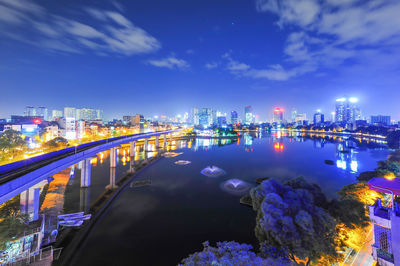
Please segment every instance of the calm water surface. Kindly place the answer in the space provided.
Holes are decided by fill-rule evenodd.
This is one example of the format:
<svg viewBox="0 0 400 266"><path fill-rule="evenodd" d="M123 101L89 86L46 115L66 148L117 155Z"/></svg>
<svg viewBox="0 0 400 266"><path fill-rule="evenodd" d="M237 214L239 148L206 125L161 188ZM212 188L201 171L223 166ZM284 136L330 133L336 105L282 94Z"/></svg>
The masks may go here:
<svg viewBox="0 0 400 266"><path fill-rule="evenodd" d="M261 177L271 177L283 181L302 175L308 180L319 185L329 198L337 197L336 193L342 186L355 182L358 172L375 169L376 161L386 159L390 151L384 147L376 144L357 143L352 141L311 139L283 136L279 134L253 134L234 141L215 141L204 139L181 143L184 147L176 151L184 153L174 158L163 158L139 173L136 180L151 180L151 185L139 187L127 187L114 202L97 224L76 257L74 264L81 265L175 265L189 254L202 249L201 243L208 240L213 244L218 241L233 240L258 246L254 235L255 215L252 209L239 204L240 195L234 195L221 188L221 184L230 179L239 179L255 185L255 179ZM93 200L98 194L93 192L104 187L108 183L109 172L108 161L93 167L92 185L90 199ZM81 191L78 183L67 189L65 207L70 210L79 209L79 202L67 199L76 198ZM225 175L215 178L203 176L200 172L203 168L214 165L226 171ZM117 176L121 176L129 167L120 163L117 169ZM177 165L173 163L178 160L192 161L190 165ZM325 164L324 160L332 160L334 165Z"/></svg>

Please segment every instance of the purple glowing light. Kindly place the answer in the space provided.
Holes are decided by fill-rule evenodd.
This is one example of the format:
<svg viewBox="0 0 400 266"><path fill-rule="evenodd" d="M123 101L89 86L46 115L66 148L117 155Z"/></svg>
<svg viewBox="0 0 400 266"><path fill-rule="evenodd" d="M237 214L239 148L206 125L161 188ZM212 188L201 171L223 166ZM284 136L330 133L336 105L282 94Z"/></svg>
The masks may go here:
<svg viewBox="0 0 400 266"><path fill-rule="evenodd" d="M246 182L239 179L229 179L221 184L221 189L231 194L240 196L246 194L248 191L252 186L252 185Z"/></svg>
<svg viewBox="0 0 400 266"><path fill-rule="evenodd" d="M209 177L217 177L226 174L226 172L222 169L215 166L209 166L205 168L201 171L201 175L202 174Z"/></svg>

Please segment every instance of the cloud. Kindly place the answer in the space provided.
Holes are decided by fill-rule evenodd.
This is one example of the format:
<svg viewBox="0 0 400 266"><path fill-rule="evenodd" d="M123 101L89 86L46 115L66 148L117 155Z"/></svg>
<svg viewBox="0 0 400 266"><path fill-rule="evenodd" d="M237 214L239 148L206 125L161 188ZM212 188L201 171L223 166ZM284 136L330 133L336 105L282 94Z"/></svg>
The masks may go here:
<svg viewBox="0 0 400 266"><path fill-rule="evenodd" d="M217 62L209 62L211 63L206 63L205 66L207 69L213 69L218 67L219 65L219 63Z"/></svg>
<svg viewBox="0 0 400 266"><path fill-rule="evenodd" d="M44 8L28 0L15 1L11 0L0 0L0 26L5 31L15 33L7 35L8 37L54 51L77 53L76 52L82 53L89 50L98 54L109 55L113 54L131 56L129 55L144 53L150 53L158 50L161 46L160 42L140 27L136 26L128 19L123 14L113 10L104 10L92 8L85 8L82 14L87 16L92 23L84 23L75 19L66 17L51 13ZM27 32L34 37L31 38L24 38ZM20 32L19 36L16 32Z"/></svg>
<svg viewBox="0 0 400 266"><path fill-rule="evenodd" d="M171 56L161 59L148 60L147 63L154 66L159 67L171 69L179 69L184 70L189 68L190 66L185 60L176 58L175 56Z"/></svg>
<svg viewBox="0 0 400 266"><path fill-rule="evenodd" d="M276 23L282 29L289 32L284 49L284 64L292 66L286 69L282 68L263 70L254 76L260 76L271 77L271 72L273 77L289 78L298 76L302 74L343 65L347 62L354 64L365 62L364 56L368 56L371 51L385 51L396 45L400 45L400 1L340 0L327 0L323 1L313 0L256 0L256 11L271 13L277 15L278 19ZM377 58L369 57L369 61L373 62Z"/></svg>
<svg viewBox="0 0 400 266"><path fill-rule="evenodd" d="M256 79L265 79L278 81L282 81L287 80L305 71L299 68L290 70L285 69L280 65L271 65L264 69L260 69L254 68L247 64L237 61L232 58L230 53L227 53L222 56L226 61L226 69L231 73L236 76L241 77L248 77Z"/></svg>

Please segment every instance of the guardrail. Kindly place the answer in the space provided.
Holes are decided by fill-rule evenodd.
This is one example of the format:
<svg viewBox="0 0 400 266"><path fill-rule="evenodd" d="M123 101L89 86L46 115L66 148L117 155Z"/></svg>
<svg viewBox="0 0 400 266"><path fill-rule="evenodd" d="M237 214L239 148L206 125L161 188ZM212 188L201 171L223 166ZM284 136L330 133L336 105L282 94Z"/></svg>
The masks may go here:
<svg viewBox="0 0 400 266"><path fill-rule="evenodd" d="M53 162L69 156L104 144L115 143L115 147L116 146L123 144L128 140L131 141L155 136L160 135L172 133L179 130L171 130L167 131L161 131L145 133L116 137L92 142L83 144L76 146L70 147L56 151L34 157L12 163L0 166L0 185L5 183L9 181L9 179L4 177L6 177L16 172L21 172L28 169L33 166L38 165L44 166L49 163Z"/></svg>

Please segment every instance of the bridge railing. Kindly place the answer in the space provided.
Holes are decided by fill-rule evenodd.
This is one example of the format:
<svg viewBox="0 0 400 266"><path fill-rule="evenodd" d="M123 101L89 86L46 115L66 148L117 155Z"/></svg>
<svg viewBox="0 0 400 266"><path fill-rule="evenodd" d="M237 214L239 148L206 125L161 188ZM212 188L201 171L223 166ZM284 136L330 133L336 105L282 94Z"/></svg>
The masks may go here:
<svg viewBox="0 0 400 266"><path fill-rule="evenodd" d="M178 130L171 130L167 131L161 131L129 135L116 137L97 141L86 143L76 146L74 146L41 155L19 161L4 165L0 166L0 178L17 170L23 170L23 169L36 164L40 162L56 158L63 155L67 155L71 153L78 152L95 147L99 145L105 144L113 142L117 146L126 142L127 142L127 139L139 139L176 132ZM120 142L117 141L120 140Z"/></svg>

